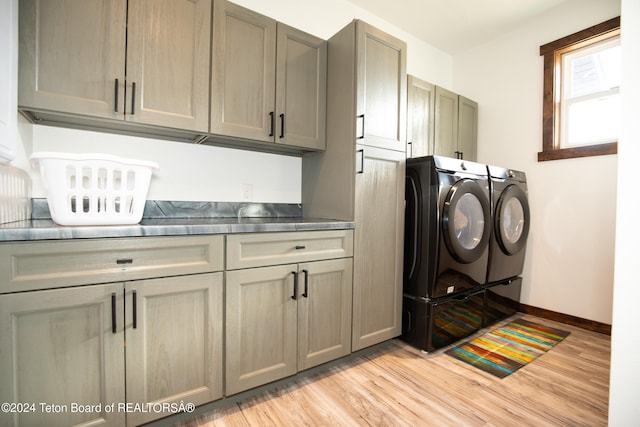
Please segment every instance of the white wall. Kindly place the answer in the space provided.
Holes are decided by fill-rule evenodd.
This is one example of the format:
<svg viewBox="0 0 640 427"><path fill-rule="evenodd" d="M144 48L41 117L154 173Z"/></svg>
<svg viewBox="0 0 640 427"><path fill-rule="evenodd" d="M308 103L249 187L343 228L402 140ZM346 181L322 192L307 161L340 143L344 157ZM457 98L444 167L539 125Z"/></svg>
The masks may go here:
<svg viewBox="0 0 640 427"><path fill-rule="evenodd" d="M452 88L452 60L450 56L379 17L345 0L233 0L233 2L258 12L322 38L327 39L337 32L354 19L360 19L406 42L408 46L407 65L407 72L418 77L447 88Z"/></svg>
<svg viewBox="0 0 640 427"><path fill-rule="evenodd" d="M126 157L156 161L161 168L152 181L149 196L151 200L232 201L242 201L242 184L253 185L253 202L301 203L301 158L260 153L99 133L31 125L23 121L20 146L27 156L37 151L88 152L101 152ZM408 71L422 78L446 87L452 87L452 61L451 57L345 0L309 1L289 0L237 0L236 3L320 37L327 39L355 18L362 19L408 42ZM32 197L44 197L44 192L38 176L34 176ZM23 161L24 169L30 167Z"/></svg>
<svg viewBox="0 0 640 427"><path fill-rule="evenodd" d="M496 40L454 57L454 85L456 91L479 102L478 161L522 170L527 173L532 222L524 273L522 302L529 305L610 324L612 319L612 300L616 190L616 155L542 162L537 162L537 154L542 148L542 123L543 61L539 53L539 46L619 15L621 0L570 0Z"/></svg>
<svg viewBox="0 0 640 427"><path fill-rule="evenodd" d="M638 363L638 351L640 347L640 335L638 329L640 314L638 307L640 292L638 273L640 230L637 225L640 208L640 199L637 186L637 162L640 157L640 124L637 119L640 115L640 107L637 102L640 97L640 33L640 3L636 0L622 0L622 34L621 38L623 61L623 69L621 93L622 99L622 122L621 137L618 149L618 184L614 308L613 320L609 412L609 425L613 427L640 426L640 406L637 398L640 394L640 367Z"/></svg>
<svg viewBox="0 0 640 427"><path fill-rule="evenodd" d="M17 0L5 0L0 3L0 39L0 52L4 52L0 59L0 164L7 163L15 158L17 127L16 105L17 87L13 84L17 78L17 46L18 30L16 21L17 13Z"/></svg>

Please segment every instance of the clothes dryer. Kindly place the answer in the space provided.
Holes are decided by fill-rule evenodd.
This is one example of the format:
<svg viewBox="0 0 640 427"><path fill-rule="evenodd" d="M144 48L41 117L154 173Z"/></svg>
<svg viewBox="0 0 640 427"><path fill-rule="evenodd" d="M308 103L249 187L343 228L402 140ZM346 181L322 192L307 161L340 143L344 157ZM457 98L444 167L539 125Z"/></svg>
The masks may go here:
<svg viewBox="0 0 640 427"><path fill-rule="evenodd" d="M404 281L404 295L424 300L442 297L483 286L486 280L491 217L490 212L489 183L486 165L457 159L435 156L407 159L406 171Z"/></svg>
<svg viewBox="0 0 640 427"><path fill-rule="evenodd" d="M489 246L489 257L486 284L498 283L522 275L530 223L530 216L527 189L526 176L524 172L493 166L487 166L490 181L492 212L492 231Z"/></svg>

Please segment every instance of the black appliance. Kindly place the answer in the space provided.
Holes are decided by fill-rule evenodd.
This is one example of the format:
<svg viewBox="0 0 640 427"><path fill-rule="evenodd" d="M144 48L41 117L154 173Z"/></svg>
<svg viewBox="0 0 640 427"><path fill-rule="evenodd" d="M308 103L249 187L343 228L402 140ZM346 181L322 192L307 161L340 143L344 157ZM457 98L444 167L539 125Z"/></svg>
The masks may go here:
<svg viewBox="0 0 640 427"><path fill-rule="evenodd" d="M530 218L529 205L527 197L527 189L526 176L524 172L492 166L487 167L490 179L493 229L489 245L489 258L486 282L488 284L502 282L522 274L525 256L525 251L530 225Z"/></svg>
<svg viewBox="0 0 640 427"><path fill-rule="evenodd" d="M478 330L483 324L484 303L491 222L491 212L487 169L485 165L458 159L435 156L407 159L406 169L403 322L403 339L416 347L429 351L451 343Z"/></svg>

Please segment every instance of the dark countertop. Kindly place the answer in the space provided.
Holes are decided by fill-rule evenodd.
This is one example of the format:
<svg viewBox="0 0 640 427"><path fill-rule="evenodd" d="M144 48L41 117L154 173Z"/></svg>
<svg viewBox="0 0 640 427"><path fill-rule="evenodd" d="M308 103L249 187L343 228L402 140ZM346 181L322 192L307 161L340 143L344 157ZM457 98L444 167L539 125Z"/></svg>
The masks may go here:
<svg viewBox="0 0 640 427"><path fill-rule="evenodd" d="M305 218L230 218L174 218L144 219L136 225L82 226L61 226L48 219L39 219L0 224L0 242L97 238L192 235L243 233L295 231L310 231L344 229L355 229L355 222L337 220Z"/></svg>

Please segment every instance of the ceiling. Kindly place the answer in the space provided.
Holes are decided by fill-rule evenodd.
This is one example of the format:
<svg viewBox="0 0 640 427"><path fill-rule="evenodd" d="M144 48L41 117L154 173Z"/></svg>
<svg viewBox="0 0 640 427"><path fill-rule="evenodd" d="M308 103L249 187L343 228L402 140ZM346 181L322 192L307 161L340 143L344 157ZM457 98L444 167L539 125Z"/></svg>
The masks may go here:
<svg viewBox="0 0 640 427"><path fill-rule="evenodd" d="M486 42L497 36L513 29L523 22L568 0L403 0L348 0L352 3L376 15L416 37L449 54L456 54Z"/></svg>

